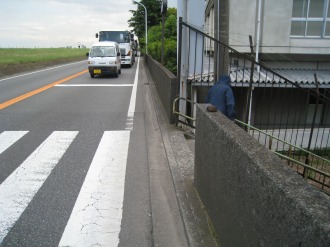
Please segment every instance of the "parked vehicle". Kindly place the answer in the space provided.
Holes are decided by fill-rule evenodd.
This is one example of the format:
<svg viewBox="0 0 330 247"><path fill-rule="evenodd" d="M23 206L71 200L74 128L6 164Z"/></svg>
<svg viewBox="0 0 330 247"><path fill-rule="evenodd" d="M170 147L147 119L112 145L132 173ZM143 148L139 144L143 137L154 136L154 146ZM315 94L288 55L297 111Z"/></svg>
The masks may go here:
<svg viewBox="0 0 330 247"><path fill-rule="evenodd" d="M121 65L119 45L115 42L105 41L94 43L89 53L85 54L88 56L88 69L91 77L94 78L95 75L102 75L111 74L117 77L121 72Z"/></svg>
<svg viewBox="0 0 330 247"><path fill-rule="evenodd" d="M132 49L130 44L128 43L120 43L119 45L121 56L121 62L122 66L126 66L127 65L128 67L132 67L133 63L135 62L135 58L134 53Z"/></svg>

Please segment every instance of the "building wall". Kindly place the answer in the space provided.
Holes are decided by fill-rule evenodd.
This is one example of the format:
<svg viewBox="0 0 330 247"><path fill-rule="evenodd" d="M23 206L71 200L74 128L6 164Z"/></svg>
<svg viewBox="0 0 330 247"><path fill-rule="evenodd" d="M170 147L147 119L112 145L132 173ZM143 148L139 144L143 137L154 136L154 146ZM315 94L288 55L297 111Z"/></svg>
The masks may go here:
<svg viewBox="0 0 330 247"><path fill-rule="evenodd" d="M303 90L295 88L283 88L261 87L255 87L252 96L252 102L251 125L257 128L262 129L272 128L277 129L305 128L311 126L315 109L315 105L308 102L308 90ZM247 103L248 87L233 87L235 101L236 119L243 121L247 120L245 115ZM329 103L326 104L319 102L315 123L317 127L330 127L330 118Z"/></svg>
<svg viewBox="0 0 330 247"><path fill-rule="evenodd" d="M261 45L266 47L261 49L261 52L266 53L275 53L273 52L282 53L286 53L289 51L289 47L291 24L292 9L293 1L291 0L265 0L262 13L262 20ZM274 51L268 49L268 46L274 47Z"/></svg>
<svg viewBox="0 0 330 247"><path fill-rule="evenodd" d="M297 54L330 54L330 38L290 38L293 0L262 0L262 6L260 38L260 53L283 53L288 54L292 53ZM229 45L241 52L246 52L250 53L249 35L253 36L254 44L256 43L256 32L258 8L258 0L231 0L229 3Z"/></svg>
<svg viewBox="0 0 330 247"><path fill-rule="evenodd" d="M251 34L254 40L255 38L256 11L256 0L229 0L229 33L224 35L229 35L229 45L240 52L246 52L250 53L249 36Z"/></svg>
<svg viewBox="0 0 330 247"><path fill-rule="evenodd" d="M330 58L330 39L324 39L318 38L320 39L314 38L304 38L306 39L300 38L291 38L289 43L290 47L289 53L302 54L320 54L329 55L328 59L327 59L329 62Z"/></svg>
<svg viewBox="0 0 330 247"><path fill-rule="evenodd" d="M214 37L214 0L212 0L207 2L205 13L205 20L204 33L212 37ZM208 42L208 39L205 39L205 50L211 55L213 54L214 50L214 43L212 42Z"/></svg>

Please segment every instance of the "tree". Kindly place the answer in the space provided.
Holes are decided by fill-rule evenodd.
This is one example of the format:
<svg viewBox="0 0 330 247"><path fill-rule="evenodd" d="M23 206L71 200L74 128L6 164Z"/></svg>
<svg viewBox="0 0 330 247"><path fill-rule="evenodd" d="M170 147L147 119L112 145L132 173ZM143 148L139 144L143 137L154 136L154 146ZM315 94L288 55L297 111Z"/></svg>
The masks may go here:
<svg viewBox="0 0 330 247"><path fill-rule="evenodd" d="M148 13L147 17L148 29L148 53L156 60L160 62L161 60L162 36L162 16L160 10L160 2L153 0L141 0L141 3L145 5L147 9ZM173 73L176 74L177 67L177 12L176 8L168 8L166 14L165 20L164 35L164 53L165 61L163 65ZM133 14L132 18L128 22L130 27L133 27L133 31L135 32L135 35L139 37L139 42L141 47L144 48L145 46L145 17L144 8L139 5L137 11L131 10L129 11Z"/></svg>
<svg viewBox="0 0 330 247"><path fill-rule="evenodd" d="M132 14L132 18L128 20L129 27L132 27L134 32L137 37L139 37L140 45L145 46L145 41L143 37L145 37L145 12L144 8L140 5L134 2L133 3L137 6L137 10L129 10ZM140 3L141 3L146 7L147 11L147 25L148 29L152 27L161 23L161 3L160 1L150 0L141 0Z"/></svg>
<svg viewBox="0 0 330 247"><path fill-rule="evenodd" d="M176 19L177 21L176 12L176 8L169 8L166 15L164 26L164 56L165 60L163 65L168 69L174 74L176 74L177 68L177 26ZM160 22L159 24L150 28L148 32L148 54L158 61L161 62L162 35L162 25Z"/></svg>

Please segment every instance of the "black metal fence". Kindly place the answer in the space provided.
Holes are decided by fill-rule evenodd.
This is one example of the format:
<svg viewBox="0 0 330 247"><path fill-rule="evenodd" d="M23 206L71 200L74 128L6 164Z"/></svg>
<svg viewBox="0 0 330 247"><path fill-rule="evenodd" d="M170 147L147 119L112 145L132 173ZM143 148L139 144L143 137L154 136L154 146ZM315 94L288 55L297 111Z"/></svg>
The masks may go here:
<svg viewBox="0 0 330 247"><path fill-rule="evenodd" d="M179 81L182 74L186 75L187 82L186 93L187 97L198 103L203 103L208 88L212 86L219 76L223 74L230 75L236 103L236 120L246 123L244 127L249 132L249 126L256 128L291 145L290 150L280 142L273 143L271 149L280 152L300 153L302 149L316 153L320 156L330 160L330 93L329 86L330 71L310 68L305 70L273 69L269 68L262 63L255 61L252 42L251 43L251 54L243 54L186 23L179 21L178 75ZM186 65L182 66L181 59L183 50L186 57ZM323 171L330 175L330 168L328 164L322 167ZM306 156L303 162L307 165L314 165ZM298 169L307 178L305 167ZM187 44L182 44L182 36L186 36ZM187 113L190 117L194 117L192 111ZM329 178L325 183L330 186ZM262 141L267 146L265 137Z"/></svg>

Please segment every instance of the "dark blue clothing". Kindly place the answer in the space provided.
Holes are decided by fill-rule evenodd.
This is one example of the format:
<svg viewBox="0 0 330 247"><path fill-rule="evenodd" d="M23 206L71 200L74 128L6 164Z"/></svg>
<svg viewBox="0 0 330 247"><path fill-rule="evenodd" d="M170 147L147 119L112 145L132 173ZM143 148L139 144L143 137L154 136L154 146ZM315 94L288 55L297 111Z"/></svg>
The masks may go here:
<svg viewBox="0 0 330 247"><path fill-rule="evenodd" d="M233 120L235 119L235 102L232 89L230 85L230 77L226 75L224 75L220 77L219 81L215 83L215 85L210 88L206 99L206 103L209 103L214 106L225 115L230 119Z"/></svg>

